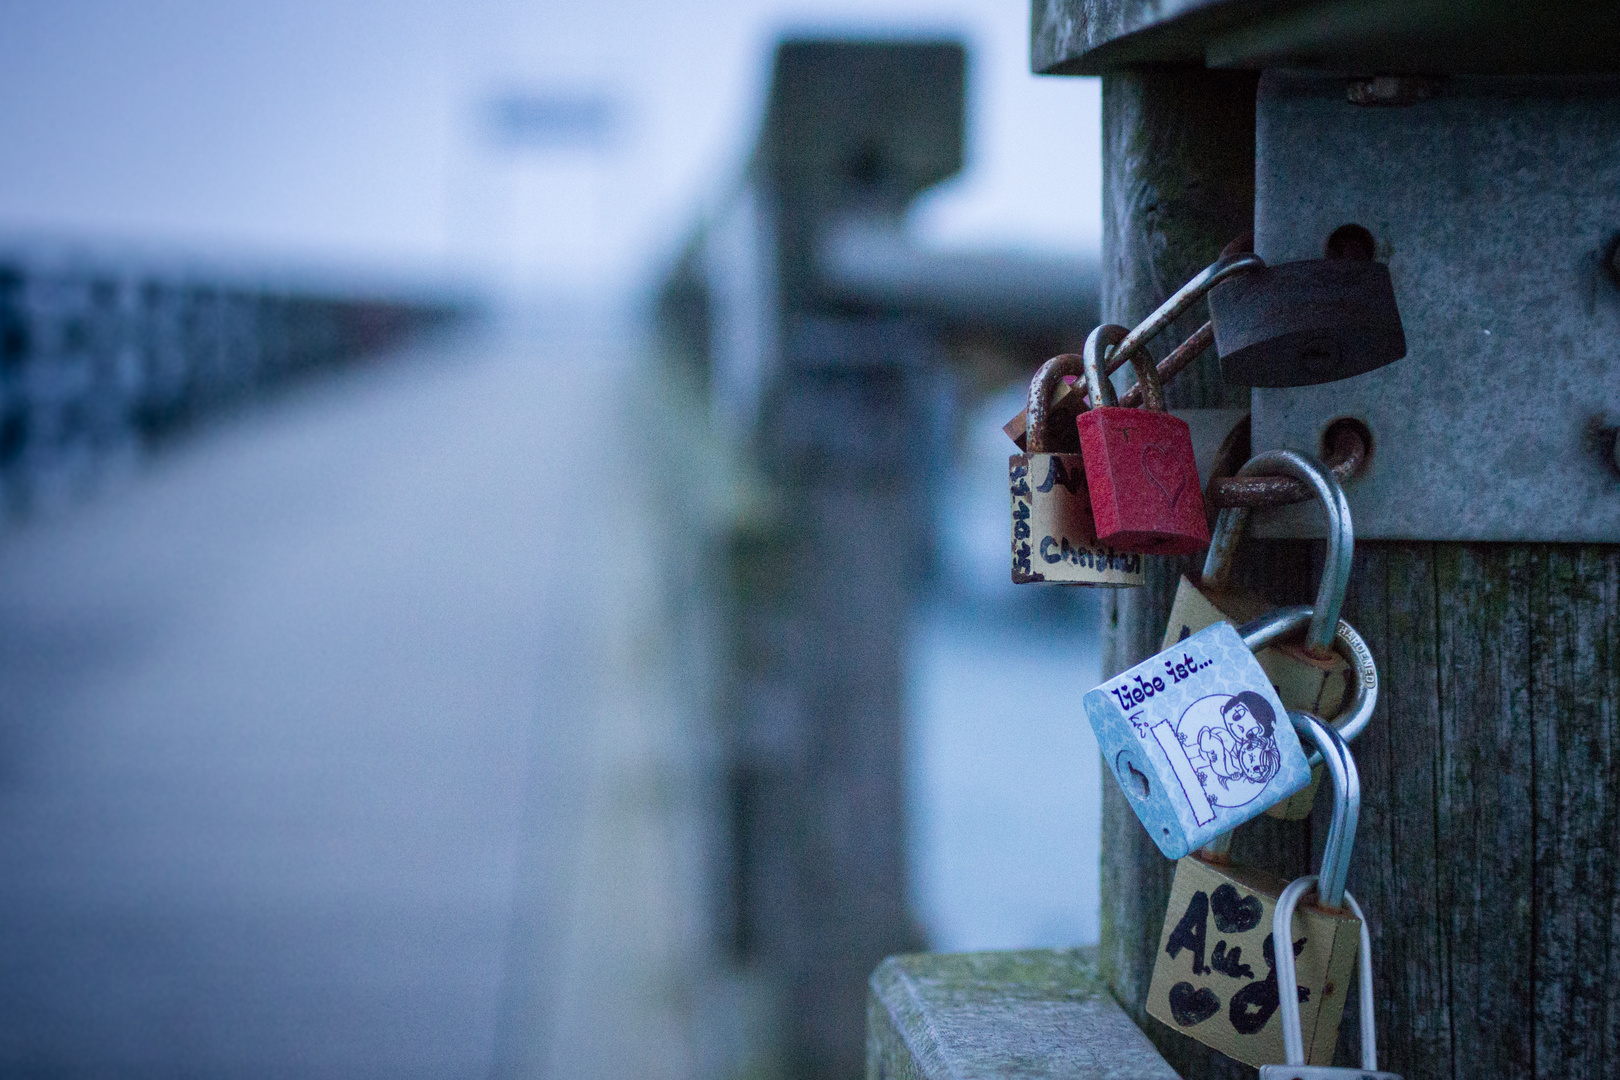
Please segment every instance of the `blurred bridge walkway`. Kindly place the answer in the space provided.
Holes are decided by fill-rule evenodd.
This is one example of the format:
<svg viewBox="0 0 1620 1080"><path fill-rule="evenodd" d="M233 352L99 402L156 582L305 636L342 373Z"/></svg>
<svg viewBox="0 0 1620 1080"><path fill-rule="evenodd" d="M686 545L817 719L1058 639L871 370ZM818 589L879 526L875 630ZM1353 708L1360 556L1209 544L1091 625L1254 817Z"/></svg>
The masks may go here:
<svg viewBox="0 0 1620 1080"><path fill-rule="evenodd" d="M73 1077L685 1077L705 1070L691 1033L692 983L705 971L696 718L661 558L684 541L649 485L676 472L666 450L610 482L609 471L630 430L595 402L602 376L624 368L632 344L600 333L481 332L309 383L264 407L196 433L83 506L0 536L0 1074Z"/></svg>

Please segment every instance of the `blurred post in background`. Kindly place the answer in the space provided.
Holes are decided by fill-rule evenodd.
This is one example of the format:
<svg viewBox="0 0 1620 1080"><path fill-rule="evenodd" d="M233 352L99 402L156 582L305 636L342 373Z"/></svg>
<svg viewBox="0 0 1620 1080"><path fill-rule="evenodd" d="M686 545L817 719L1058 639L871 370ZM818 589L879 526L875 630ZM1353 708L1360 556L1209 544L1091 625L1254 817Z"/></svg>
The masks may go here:
<svg viewBox="0 0 1620 1080"><path fill-rule="evenodd" d="M793 1077L851 1077L863 1070L865 980L882 956L923 946L913 915L905 846L906 646L914 612L937 577L934 519L954 459L951 438L962 404L1081 337L1096 315L1095 263L1049 257L928 252L906 236L903 214L918 194L959 171L963 158L966 51L957 41L872 41L790 40L779 46L757 149L741 188L691 242L662 295L661 318L670 350L702 385L760 488L757 505L729 540L729 640L721 646L730 886L723 899L733 953L773 999L783 1065Z"/></svg>

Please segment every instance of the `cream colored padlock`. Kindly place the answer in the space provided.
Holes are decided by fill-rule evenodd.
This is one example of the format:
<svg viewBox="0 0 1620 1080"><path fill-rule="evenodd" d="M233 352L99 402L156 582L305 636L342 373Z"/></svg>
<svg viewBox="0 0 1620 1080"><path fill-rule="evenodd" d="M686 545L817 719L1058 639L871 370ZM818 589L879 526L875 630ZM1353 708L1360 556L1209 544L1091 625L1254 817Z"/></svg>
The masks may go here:
<svg viewBox="0 0 1620 1080"><path fill-rule="evenodd" d="M1332 909L1326 902L1299 910L1291 939L1275 946L1272 930L1276 906L1289 883L1271 873L1229 865L1224 855L1206 849L1178 861L1147 999L1148 1014L1230 1057L1255 1066L1286 1060L1281 1007L1279 965L1288 961L1297 969L1295 1008L1308 1063L1331 1064L1361 924L1351 913ZM1323 898L1341 895L1359 812L1359 777L1342 735L1318 718L1299 712L1289 714L1301 738L1318 746L1334 787L1334 810L1320 876Z"/></svg>
<svg viewBox="0 0 1620 1080"><path fill-rule="evenodd" d="M1012 514L1012 580L1018 584L1035 582L1112 587L1139 586L1145 581L1144 557L1140 554L1121 552L1097 544L1083 460L1078 450L1078 431L1060 434L1052 430L1049 403L1063 376L1083 374L1081 357L1066 353L1046 361L1032 379L1028 399L1026 452L1008 458Z"/></svg>

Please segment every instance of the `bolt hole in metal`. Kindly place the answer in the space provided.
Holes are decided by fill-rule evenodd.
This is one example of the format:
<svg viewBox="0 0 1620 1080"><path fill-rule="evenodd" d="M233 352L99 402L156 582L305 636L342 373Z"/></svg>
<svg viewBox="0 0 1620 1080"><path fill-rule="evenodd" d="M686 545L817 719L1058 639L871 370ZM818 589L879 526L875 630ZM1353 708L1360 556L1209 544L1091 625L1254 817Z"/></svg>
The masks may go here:
<svg viewBox="0 0 1620 1080"><path fill-rule="evenodd" d="M1620 233L1616 233L1607 242L1600 256L1600 265L1614 285L1620 286Z"/></svg>
<svg viewBox="0 0 1620 1080"><path fill-rule="evenodd" d="M1346 456L1346 447L1352 445L1351 440L1359 440L1362 448L1360 456L1346 476L1340 478L1345 481L1353 479L1365 473L1375 448L1370 428L1361 420L1354 417L1340 417L1330 422L1324 430L1319 444L1318 455L1325 460Z"/></svg>
<svg viewBox="0 0 1620 1080"><path fill-rule="evenodd" d="M1349 223L1339 227L1328 237L1325 246L1325 256L1330 259L1348 259L1364 261L1373 261L1376 253L1376 242L1371 232L1360 224Z"/></svg>

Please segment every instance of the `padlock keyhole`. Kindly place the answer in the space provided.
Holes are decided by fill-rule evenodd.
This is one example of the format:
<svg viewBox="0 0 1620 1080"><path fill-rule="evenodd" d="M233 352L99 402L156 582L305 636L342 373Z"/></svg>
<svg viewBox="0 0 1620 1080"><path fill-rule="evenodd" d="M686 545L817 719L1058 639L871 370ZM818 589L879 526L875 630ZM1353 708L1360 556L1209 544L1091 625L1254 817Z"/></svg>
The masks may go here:
<svg viewBox="0 0 1620 1080"><path fill-rule="evenodd" d="M1148 777L1133 764L1126 756L1127 751L1122 751L1116 764L1116 770L1120 776L1123 788L1130 794L1140 799L1147 799L1151 792Z"/></svg>

